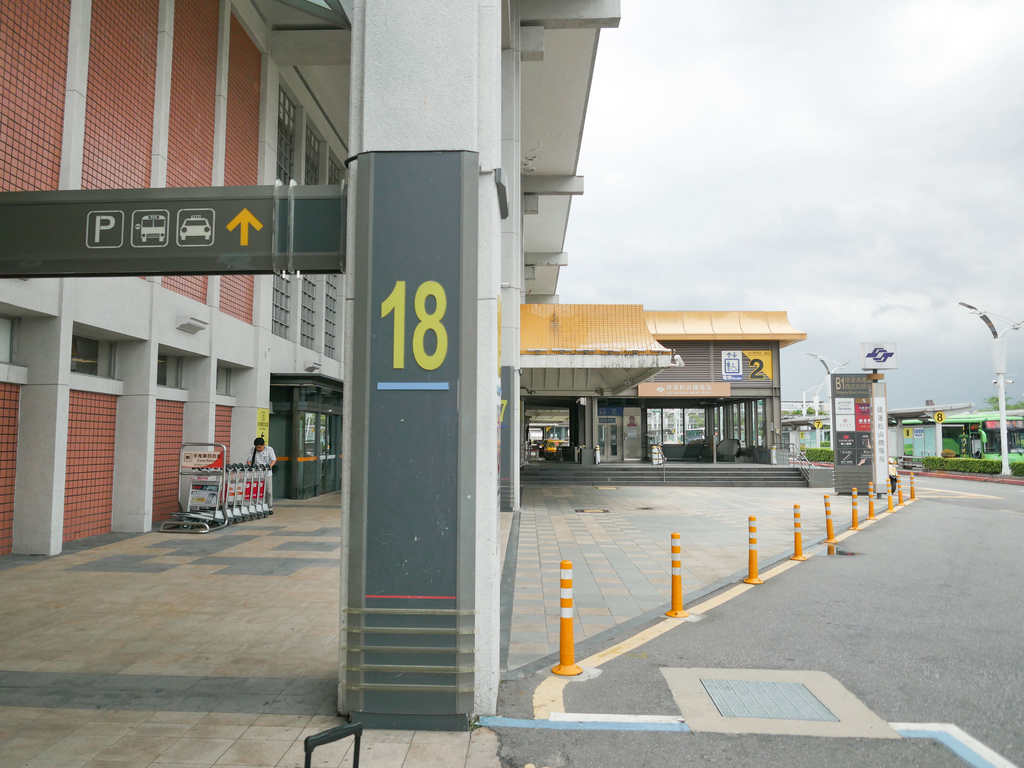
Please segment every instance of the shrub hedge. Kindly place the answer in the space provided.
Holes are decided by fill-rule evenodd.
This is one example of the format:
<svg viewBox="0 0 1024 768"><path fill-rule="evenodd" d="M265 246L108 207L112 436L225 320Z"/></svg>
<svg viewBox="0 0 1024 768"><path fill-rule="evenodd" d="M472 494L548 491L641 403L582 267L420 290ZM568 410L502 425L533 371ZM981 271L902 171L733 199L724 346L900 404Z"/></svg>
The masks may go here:
<svg viewBox="0 0 1024 768"><path fill-rule="evenodd" d="M923 463L925 470L940 471L950 471L983 474L1000 474L1002 467L1001 461L985 459L961 458L923 457Z"/></svg>
<svg viewBox="0 0 1024 768"><path fill-rule="evenodd" d="M832 462L834 459L834 454L832 449L828 448L810 448L805 451L805 454L810 461L815 462Z"/></svg>

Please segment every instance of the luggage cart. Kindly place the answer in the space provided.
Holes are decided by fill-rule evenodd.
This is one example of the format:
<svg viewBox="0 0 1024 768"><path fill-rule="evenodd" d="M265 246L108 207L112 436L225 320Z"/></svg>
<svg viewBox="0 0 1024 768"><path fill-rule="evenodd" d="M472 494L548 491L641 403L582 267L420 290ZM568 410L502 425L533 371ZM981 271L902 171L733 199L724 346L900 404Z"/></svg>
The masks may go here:
<svg viewBox="0 0 1024 768"><path fill-rule="evenodd" d="M179 511L161 525L159 532L207 533L214 529L224 527L232 521L228 503L229 491L228 483L229 475L226 464L227 449L224 444L184 443L179 450L179 494L178 501Z"/></svg>

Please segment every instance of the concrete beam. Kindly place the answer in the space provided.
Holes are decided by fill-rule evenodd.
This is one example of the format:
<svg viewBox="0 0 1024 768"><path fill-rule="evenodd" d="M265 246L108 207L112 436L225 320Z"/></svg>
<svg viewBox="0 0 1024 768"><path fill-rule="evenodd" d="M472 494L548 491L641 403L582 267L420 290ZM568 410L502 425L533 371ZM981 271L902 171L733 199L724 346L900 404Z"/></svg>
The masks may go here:
<svg viewBox="0 0 1024 768"><path fill-rule="evenodd" d="M544 27L540 26L533 26L520 28L520 53L522 61L544 61Z"/></svg>
<svg viewBox="0 0 1024 768"><path fill-rule="evenodd" d="M608 28L618 28L621 16L620 0L520 0L520 23L524 26L541 26L549 29Z"/></svg>
<svg viewBox="0 0 1024 768"><path fill-rule="evenodd" d="M524 264L528 266L568 266L568 254L565 252L528 252L524 254Z"/></svg>
<svg viewBox="0 0 1024 768"><path fill-rule="evenodd" d="M271 57L278 66L337 65L349 65L351 61L351 32L344 30L275 30L270 33L269 45Z"/></svg>
<svg viewBox="0 0 1024 768"><path fill-rule="evenodd" d="M558 175L523 175L521 179L521 189L524 194L543 195L582 195L584 191L584 177L580 176Z"/></svg>

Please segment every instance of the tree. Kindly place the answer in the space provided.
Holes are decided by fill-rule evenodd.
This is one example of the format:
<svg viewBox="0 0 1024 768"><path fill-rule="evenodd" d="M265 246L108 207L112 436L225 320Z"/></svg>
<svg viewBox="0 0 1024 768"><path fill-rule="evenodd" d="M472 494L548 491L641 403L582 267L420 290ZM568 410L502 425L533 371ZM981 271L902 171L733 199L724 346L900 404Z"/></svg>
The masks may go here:
<svg viewBox="0 0 1024 768"><path fill-rule="evenodd" d="M985 399L985 403L989 406L990 410L997 411L999 408L999 400L996 394ZM1024 401L1014 403L1006 400L1006 410L1013 410L1024 409Z"/></svg>

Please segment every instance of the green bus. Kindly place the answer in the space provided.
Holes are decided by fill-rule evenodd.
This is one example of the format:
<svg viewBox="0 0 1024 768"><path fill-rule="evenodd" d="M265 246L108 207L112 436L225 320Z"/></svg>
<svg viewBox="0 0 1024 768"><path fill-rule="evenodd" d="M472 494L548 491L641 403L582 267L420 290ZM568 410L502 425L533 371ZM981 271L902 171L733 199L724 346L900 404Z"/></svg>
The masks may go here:
<svg viewBox="0 0 1024 768"><path fill-rule="evenodd" d="M958 457L979 458L1001 460L1000 425L998 410L947 416L942 426L943 449L954 452ZM1008 457L1010 462L1024 461L1024 411L1007 411L1006 417Z"/></svg>

